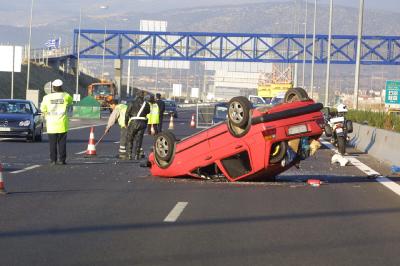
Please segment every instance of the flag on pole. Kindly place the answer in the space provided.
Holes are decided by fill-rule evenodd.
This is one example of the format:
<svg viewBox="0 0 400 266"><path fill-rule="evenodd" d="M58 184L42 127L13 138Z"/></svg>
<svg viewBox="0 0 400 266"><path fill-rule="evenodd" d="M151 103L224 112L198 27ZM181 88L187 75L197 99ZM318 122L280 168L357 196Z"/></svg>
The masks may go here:
<svg viewBox="0 0 400 266"><path fill-rule="evenodd" d="M45 44L46 47L50 49L59 49L61 45L61 38L57 38L59 39L52 39L48 40Z"/></svg>

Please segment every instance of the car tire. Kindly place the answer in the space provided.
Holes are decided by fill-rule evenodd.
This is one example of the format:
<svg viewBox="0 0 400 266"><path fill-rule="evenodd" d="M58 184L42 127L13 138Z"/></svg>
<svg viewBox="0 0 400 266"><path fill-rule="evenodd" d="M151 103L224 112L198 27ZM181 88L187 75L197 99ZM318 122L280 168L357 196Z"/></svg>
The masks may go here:
<svg viewBox="0 0 400 266"><path fill-rule="evenodd" d="M175 148L176 140L175 136L172 132L168 131L164 131L156 135L155 138L153 146L154 150L154 155L156 160L160 166L160 167L164 167L168 166L171 161L172 163Z"/></svg>
<svg viewBox="0 0 400 266"><path fill-rule="evenodd" d="M247 98L242 96L238 96L231 99L228 104L228 118L232 125L239 127L243 129L246 128L249 122L250 113L251 107L252 107L250 102Z"/></svg>
<svg viewBox="0 0 400 266"><path fill-rule="evenodd" d="M35 139L36 133L35 128L34 126L31 134L32 135L28 135L26 138L26 142L35 142L36 137Z"/></svg>
<svg viewBox="0 0 400 266"><path fill-rule="evenodd" d="M287 142L285 141L281 141L283 142L277 142L272 144L271 147L270 154L269 163L274 164L278 163L284 159L285 157L288 146Z"/></svg>
<svg viewBox="0 0 400 266"><path fill-rule="evenodd" d="M42 141L42 129L41 129L38 135L35 136L35 141L40 142Z"/></svg>
<svg viewBox="0 0 400 266"><path fill-rule="evenodd" d="M299 101L304 101L309 100L309 97L307 93L304 89L297 87L298 88L293 88L288 90L285 95L284 98L284 102L287 103Z"/></svg>

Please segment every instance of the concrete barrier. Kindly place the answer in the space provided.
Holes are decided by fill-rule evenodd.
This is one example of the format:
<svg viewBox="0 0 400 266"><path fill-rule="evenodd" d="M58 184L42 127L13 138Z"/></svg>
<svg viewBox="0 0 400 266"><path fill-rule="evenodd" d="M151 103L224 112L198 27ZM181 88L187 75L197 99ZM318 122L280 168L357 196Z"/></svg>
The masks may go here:
<svg viewBox="0 0 400 266"><path fill-rule="evenodd" d="M350 138L349 144L361 151L369 154L374 157L380 161L388 163L393 165L400 165L400 133L385 130L376 128L370 126L353 123L353 133L349 134Z"/></svg>

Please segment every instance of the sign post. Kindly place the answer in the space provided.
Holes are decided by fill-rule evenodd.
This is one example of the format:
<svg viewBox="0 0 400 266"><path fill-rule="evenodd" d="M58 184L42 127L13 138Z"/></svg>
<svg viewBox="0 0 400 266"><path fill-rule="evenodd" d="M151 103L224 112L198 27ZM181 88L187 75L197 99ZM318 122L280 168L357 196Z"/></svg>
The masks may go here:
<svg viewBox="0 0 400 266"><path fill-rule="evenodd" d="M391 107L399 107L400 105L400 81L398 80L388 80L386 81L385 100L385 105L388 105L389 109Z"/></svg>

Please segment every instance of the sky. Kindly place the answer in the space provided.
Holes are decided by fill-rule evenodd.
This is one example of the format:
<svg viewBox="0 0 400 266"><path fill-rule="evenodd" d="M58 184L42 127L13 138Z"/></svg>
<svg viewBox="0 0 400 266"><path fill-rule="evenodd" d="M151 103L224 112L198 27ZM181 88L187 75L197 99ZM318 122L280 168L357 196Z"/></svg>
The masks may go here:
<svg viewBox="0 0 400 266"><path fill-rule="evenodd" d="M202 6L241 4L263 2L301 2L304 0L200 0L202 1L196 0L70 0L66 1L46 0L34 0L36 9L45 10L48 12L61 12L65 13L74 12L78 12L80 6L84 8L90 8L97 5L108 5L113 11L121 11L125 9L133 10L141 12L156 12L164 10L180 8L186 8ZM377 9L397 12L400 8L400 0L365 0L365 7L369 9ZM29 9L31 0L18 0L14 1L4 0L0 0L1 7L2 11L8 11ZM333 0L334 4L354 7L358 7L359 3L359 0ZM329 0L317 0L317 3L327 5L329 4ZM308 0L309 3L313 3L315 0Z"/></svg>

